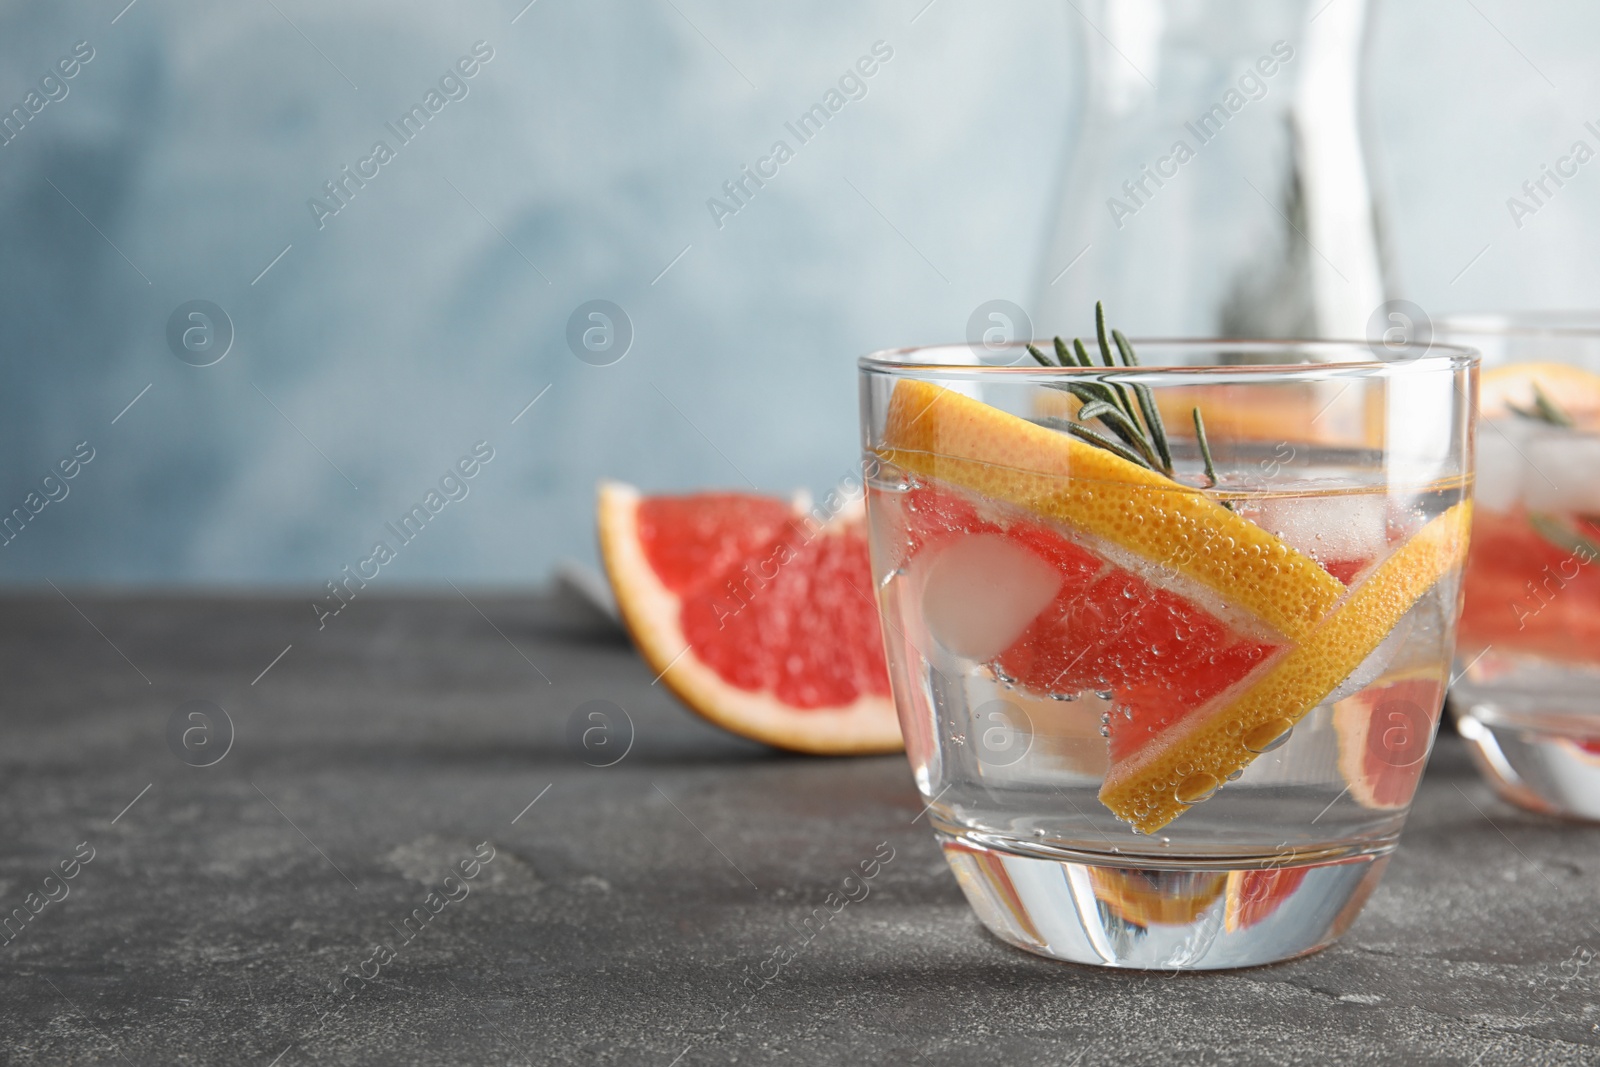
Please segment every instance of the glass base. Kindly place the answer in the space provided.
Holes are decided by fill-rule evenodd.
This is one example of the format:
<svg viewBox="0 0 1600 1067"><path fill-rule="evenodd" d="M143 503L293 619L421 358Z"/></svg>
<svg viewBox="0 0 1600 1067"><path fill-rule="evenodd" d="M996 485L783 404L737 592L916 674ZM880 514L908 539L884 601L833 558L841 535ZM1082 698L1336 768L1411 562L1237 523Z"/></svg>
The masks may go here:
<svg viewBox="0 0 1600 1067"><path fill-rule="evenodd" d="M1457 731L1465 738L1481 772L1503 799L1536 812L1600 822L1600 737L1594 733L1600 722L1590 721L1588 730L1562 729L1559 719L1534 715L1509 718L1484 705L1466 704L1456 710Z"/></svg>
<svg viewBox="0 0 1600 1067"><path fill-rule="evenodd" d="M940 844L971 906L990 931L1006 942L1039 955L1084 964L1133 969L1200 970L1248 967L1278 962L1314 952L1334 942L1350 926L1378 882L1389 858L1387 850L1305 865L1230 867L1211 863L1154 869L1065 860L998 849L969 837L940 832Z"/></svg>

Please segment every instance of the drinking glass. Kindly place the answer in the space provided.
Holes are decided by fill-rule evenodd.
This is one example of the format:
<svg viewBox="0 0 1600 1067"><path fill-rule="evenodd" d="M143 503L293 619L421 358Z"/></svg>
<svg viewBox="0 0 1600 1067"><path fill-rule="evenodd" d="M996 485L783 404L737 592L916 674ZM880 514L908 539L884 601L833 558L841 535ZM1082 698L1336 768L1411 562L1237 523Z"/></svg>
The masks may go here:
<svg viewBox="0 0 1600 1067"><path fill-rule="evenodd" d="M1484 358L1478 495L1457 658L1460 675L1450 696L1459 732L1469 741L1479 768L1502 796L1529 809L1600 821L1600 496L1600 311L1450 317L1435 326L1435 335L1480 347Z"/></svg>
<svg viewBox="0 0 1600 1067"><path fill-rule="evenodd" d="M876 353L859 361L872 561L895 700L916 784L944 853L976 914L1003 941L1052 958L1118 967L1204 969L1265 964L1325 947L1353 922L1395 846L1433 737L1449 671L1469 513L1476 352L1446 345L1395 348L1356 342L1133 341L1140 364L1041 366L1019 346L910 348Z"/></svg>

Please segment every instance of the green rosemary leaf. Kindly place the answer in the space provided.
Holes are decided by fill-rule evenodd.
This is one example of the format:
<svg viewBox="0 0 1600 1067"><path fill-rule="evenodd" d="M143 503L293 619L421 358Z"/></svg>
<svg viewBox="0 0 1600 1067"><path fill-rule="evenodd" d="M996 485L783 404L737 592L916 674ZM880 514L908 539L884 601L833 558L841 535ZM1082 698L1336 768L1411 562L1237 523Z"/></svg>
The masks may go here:
<svg viewBox="0 0 1600 1067"><path fill-rule="evenodd" d="M1063 387L1085 405L1102 401L1106 398L1098 390L1099 383L1083 382L1070 382Z"/></svg>
<svg viewBox="0 0 1600 1067"><path fill-rule="evenodd" d="M1095 316L1096 335L1104 366L1109 368L1117 366L1108 338L1103 302L1096 301Z"/></svg>
<svg viewBox="0 0 1600 1067"><path fill-rule="evenodd" d="M1103 365L1108 368L1118 367L1118 362L1113 355L1108 335L1103 302L1097 301L1095 314L1096 336L1102 359ZM1112 386L1117 396L1119 405L1130 420L1137 424L1138 418L1124 388L1119 383Z"/></svg>
<svg viewBox="0 0 1600 1067"><path fill-rule="evenodd" d="M1036 346L1030 342L1025 346L1029 354L1041 365L1047 367L1055 367Z"/></svg>
<svg viewBox="0 0 1600 1067"><path fill-rule="evenodd" d="M1048 423L1096 446L1104 449L1138 466L1152 469L1142 456L1108 437L1082 424L1060 419L1048 418Z"/></svg>
<svg viewBox="0 0 1600 1067"><path fill-rule="evenodd" d="M1163 471L1170 477L1173 473L1172 456L1162 417L1149 387L1135 383L1132 387L1150 437L1161 462ZM1141 365L1133 347L1120 330L1112 329L1112 336L1125 365L1131 367L1137 367Z"/></svg>
<svg viewBox="0 0 1600 1067"><path fill-rule="evenodd" d="M1135 384L1133 388L1146 423L1149 428L1155 450L1160 459L1163 471L1170 477L1174 470L1170 446L1165 430L1163 421L1150 388L1141 384Z"/></svg>
<svg viewBox="0 0 1600 1067"><path fill-rule="evenodd" d="M1114 404L1114 399L1110 393L1109 388L1102 383L1090 381L1068 381L1062 382L1045 383L1047 387L1072 394L1083 404L1102 402Z"/></svg>
<svg viewBox="0 0 1600 1067"><path fill-rule="evenodd" d="M1507 402L1506 407L1519 417L1532 421L1541 422L1561 428L1574 428L1574 420L1534 382L1534 407L1530 409Z"/></svg>
<svg viewBox="0 0 1600 1067"><path fill-rule="evenodd" d="M1136 367L1141 365L1131 344L1120 330L1112 329L1111 334L1125 366Z"/></svg>
<svg viewBox="0 0 1600 1067"><path fill-rule="evenodd" d="M1208 487L1214 487L1218 484L1218 480L1214 463L1205 429L1203 417L1198 407L1193 407L1192 416L1198 444L1201 453L1208 482Z"/></svg>
<svg viewBox="0 0 1600 1067"><path fill-rule="evenodd" d="M1042 422L1176 481L1171 443L1152 389L1138 382L1092 381L1046 384L1069 392L1081 401L1076 421L1046 416ZM1096 302L1096 338L1101 358L1097 363L1082 340L1074 337L1070 349L1060 337L1053 341L1060 366L1100 370L1142 366L1131 343L1120 331L1108 330L1103 302ZM1197 406L1191 412L1209 490L1217 488L1219 480L1201 412ZM1536 395L1542 410L1527 417L1551 420L1564 414L1547 398ZM1089 420L1099 420L1099 426L1110 431L1109 435L1085 424ZM1221 506L1235 511L1233 500L1219 499ZM1036 352L1034 358L1042 363L1047 362Z"/></svg>
<svg viewBox="0 0 1600 1067"><path fill-rule="evenodd" d="M1120 410L1112 404L1099 399L1085 404L1078 412L1076 416L1079 422L1101 417L1106 413L1125 418Z"/></svg>
<svg viewBox="0 0 1600 1067"><path fill-rule="evenodd" d="M1575 426L1574 420L1548 397L1536 382L1533 386L1536 408L1540 417L1545 421L1562 428L1571 428Z"/></svg>
<svg viewBox="0 0 1600 1067"><path fill-rule="evenodd" d="M1136 427L1139 425L1139 417L1136 413L1134 404L1129 398L1128 391L1124 386L1118 383L1107 383L1109 388L1113 391L1117 404ZM1140 427L1140 435L1145 436L1145 431Z"/></svg>
<svg viewBox="0 0 1600 1067"><path fill-rule="evenodd" d="M1105 388L1098 383L1090 382L1070 382L1046 383L1046 387L1069 393L1085 404L1106 400L1106 396L1096 390Z"/></svg>
<svg viewBox="0 0 1600 1067"><path fill-rule="evenodd" d="M1111 386L1103 382L1087 381L1080 384L1079 388L1084 391L1073 390L1074 395L1086 403L1100 402L1124 416L1118 421L1103 420L1129 446L1143 452L1149 452L1148 442L1137 423L1127 418L1118 401L1118 396Z"/></svg>
<svg viewBox="0 0 1600 1067"><path fill-rule="evenodd" d="M1082 406L1076 417L1081 421L1098 418L1114 429L1124 431L1121 436L1141 452L1152 469L1158 469L1159 460L1150 444L1136 424L1116 405L1105 400L1099 400Z"/></svg>

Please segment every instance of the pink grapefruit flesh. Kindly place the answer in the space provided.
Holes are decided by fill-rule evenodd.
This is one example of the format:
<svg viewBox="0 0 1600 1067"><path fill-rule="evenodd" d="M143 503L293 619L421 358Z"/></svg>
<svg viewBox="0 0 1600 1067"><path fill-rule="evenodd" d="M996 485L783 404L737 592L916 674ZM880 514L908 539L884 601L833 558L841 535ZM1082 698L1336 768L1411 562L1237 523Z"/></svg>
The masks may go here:
<svg viewBox="0 0 1600 1067"><path fill-rule="evenodd" d="M822 755L899 751L901 742L889 685L863 523L859 516L842 514L820 525L788 501L751 494L719 493L646 497L627 486L606 482L599 492L599 525L602 554L624 621L650 667L692 710L737 734L782 748Z"/></svg>

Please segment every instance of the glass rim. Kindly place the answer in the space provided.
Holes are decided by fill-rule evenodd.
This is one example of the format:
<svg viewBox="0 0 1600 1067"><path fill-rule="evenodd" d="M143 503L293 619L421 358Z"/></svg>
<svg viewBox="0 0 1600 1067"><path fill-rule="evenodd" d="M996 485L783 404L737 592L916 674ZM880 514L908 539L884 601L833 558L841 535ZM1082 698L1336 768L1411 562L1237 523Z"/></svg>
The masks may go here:
<svg viewBox="0 0 1600 1067"><path fill-rule="evenodd" d="M1546 336L1569 337L1600 337L1600 308L1590 309L1562 309L1452 313L1440 316L1436 321L1437 329L1453 334L1505 337L1531 337Z"/></svg>
<svg viewBox="0 0 1600 1067"><path fill-rule="evenodd" d="M1314 362L1211 365L1142 364L1137 366L1046 367L1028 357L1023 346L1030 343L1048 351L1054 340L1010 341L991 350L1018 349L1019 359L1007 364L987 364L976 361L977 342L960 342L879 349L858 358L857 365L861 371L983 377L995 374L1002 377L1119 375L1161 377L1194 376L1217 379L1270 377L1274 379L1319 378L1355 373L1395 374L1411 369L1460 369L1481 363L1481 351L1469 345L1437 341L1408 344L1402 350L1415 353L1389 359L1375 358ZM1253 351L1336 351L1341 349L1371 353L1384 348L1383 342L1365 340L1160 337L1128 338L1135 349L1221 349ZM932 362L914 357L933 352L967 353L967 361Z"/></svg>

